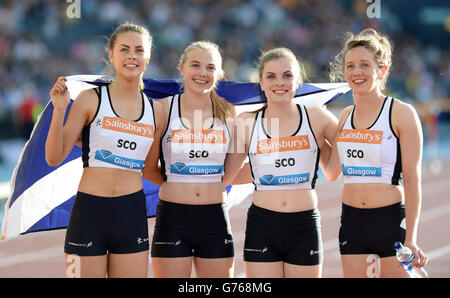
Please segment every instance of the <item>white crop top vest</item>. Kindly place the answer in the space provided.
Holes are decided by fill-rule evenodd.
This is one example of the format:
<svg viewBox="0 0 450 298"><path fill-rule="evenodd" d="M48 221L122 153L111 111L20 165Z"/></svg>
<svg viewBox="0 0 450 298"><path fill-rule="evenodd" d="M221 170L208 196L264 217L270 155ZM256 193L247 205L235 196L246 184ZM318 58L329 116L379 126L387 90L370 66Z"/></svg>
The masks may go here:
<svg viewBox="0 0 450 298"><path fill-rule="evenodd" d="M308 115L304 106L297 105L300 115L300 121L297 131L291 136L273 139L267 132L264 126L263 122L265 110L259 111L256 115L250 141L248 154L256 191L268 190L314 189L317 176L318 167L320 152L316 140L309 123Z"/></svg>
<svg viewBox="0 0 450 298"><path fill-rule="evenodd" d="M386 97L378 117L372 125L366 129L358 129L354 128L353 121L354 108L348 116L338 137L337 144L344 179L344 183L377 183L398 185L402 182L401 167L401 156L399 140L393 131L391 123L391 112L394 99Z"/></svg>
<svg viewBox="0 0 450 298"><path fill-rule="evenodd" d="M224 174L224 164L230 140L230 135L226 124L222 121L216 118L213 119L211 127L207 129L197 130L188 128L181 120L180 101L181 95L175 95L169 101L170 110L169 115L169 119L166 130L161 140L161 154L160 159L165 181L170 182L193 183L214 183L221 182Z"/></svg>
<svg viewBox="0 0 450 298"><path fill-rule="evenodd" d="M99 94L99 105L95 116L90 124L83 128L82 133L82 153L83 167L101 167L121 169L140 173L144 166L144 162L154 140L154 133L155 127L153 106L151 100L142 92L142 112L140 118L134 121L124 119L117 115L112 106L109 94L108 86L101 86Z"/></svg>

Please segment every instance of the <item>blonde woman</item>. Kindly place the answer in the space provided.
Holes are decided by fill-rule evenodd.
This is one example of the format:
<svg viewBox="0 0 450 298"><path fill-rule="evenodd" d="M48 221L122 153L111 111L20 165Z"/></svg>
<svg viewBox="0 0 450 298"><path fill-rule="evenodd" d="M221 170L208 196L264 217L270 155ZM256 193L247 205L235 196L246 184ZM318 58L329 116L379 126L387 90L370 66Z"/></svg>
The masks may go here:
<svg viewBox="0 0 450 298"><path fill-rule="evenodd" d="M167 125L161 140L161 168L164 179L160 179L158 173L144 171L144 177L160 186L159 203L157 207L155 228L151 251L154 277L190 277L193 266L197 277L233 277L234 247L225 199L226 195L225 186L222 182L225 158L227 153L231 135L226 123L228 118L234 118L234 107L216 94L215 88L219 79L223 78L222 61L218 46L208 41L198 41L190 44L185 50L179 61L179 70L183 78L184 91L179 95L160 100L166 112Z"/></svg>

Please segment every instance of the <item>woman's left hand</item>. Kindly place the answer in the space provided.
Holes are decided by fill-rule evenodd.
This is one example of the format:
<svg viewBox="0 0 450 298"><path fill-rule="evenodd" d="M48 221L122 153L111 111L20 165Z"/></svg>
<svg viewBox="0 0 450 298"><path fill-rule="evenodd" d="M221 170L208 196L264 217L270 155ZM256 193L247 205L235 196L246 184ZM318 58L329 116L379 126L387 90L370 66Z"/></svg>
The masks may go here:
<svg viewBox="0 0 450 298"><path fill-rule="evenodd" d="M412 265L419 268L426 266L428 259L428 258L424 252L417 246L417 244L409 242L405 242L405 246L411 249L411 250L415 257Z"/></svg>

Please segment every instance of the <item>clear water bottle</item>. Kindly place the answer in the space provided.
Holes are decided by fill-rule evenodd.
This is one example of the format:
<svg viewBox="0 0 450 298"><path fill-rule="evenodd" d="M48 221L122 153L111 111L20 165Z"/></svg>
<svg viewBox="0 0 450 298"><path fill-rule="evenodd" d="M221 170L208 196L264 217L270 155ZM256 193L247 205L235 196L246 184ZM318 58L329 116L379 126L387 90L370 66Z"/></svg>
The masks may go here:
<svg viewBox="0 0 450 298"><path fill-rule="evenodd" d="M403 246L401 242L396 242L395 244L396 256L398 260L403 266L410 276L414 278L427 278L428 276L427 272L426 272L422 266L421 268L413 267L411 264L413 263L415 256L409 248L405 246Z"/></svg>

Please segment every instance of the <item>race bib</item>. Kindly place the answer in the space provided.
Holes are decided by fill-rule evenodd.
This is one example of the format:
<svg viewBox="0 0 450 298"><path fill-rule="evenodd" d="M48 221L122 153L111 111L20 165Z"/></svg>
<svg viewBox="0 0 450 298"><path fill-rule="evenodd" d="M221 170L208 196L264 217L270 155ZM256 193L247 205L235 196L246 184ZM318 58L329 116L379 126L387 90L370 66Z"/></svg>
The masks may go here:
<svg viewBox="0 0 450 298"><path fill-rule="evenodd" d="M343 129L338 137L337 144L342 167L343 176L381 176L381 146L383 131L379 131L366 129Z"/></svg>
<svg viewBox="0 0 450 298"><path fill-rule="evenodd" d="M301 162L309 155L303 151L312 149L308 135L298 135L296 136L284 137L280 138L259 140L256 145L256 151L254 155L255 160L258 165L257 174L260 184L265 185L275 185L302 184L310 181L310 170L308 167L309 163Z"/></svg>
<svg viewBox="0 0 450 298"><path fill-rule="evenodd" d="M172 130L171 137L171 158L170 171L172 174L185 175L218 175L223 173L223 157L227 150L225 134L223 130L205 129L206 130L183 129L178 130Z"/></svg>

